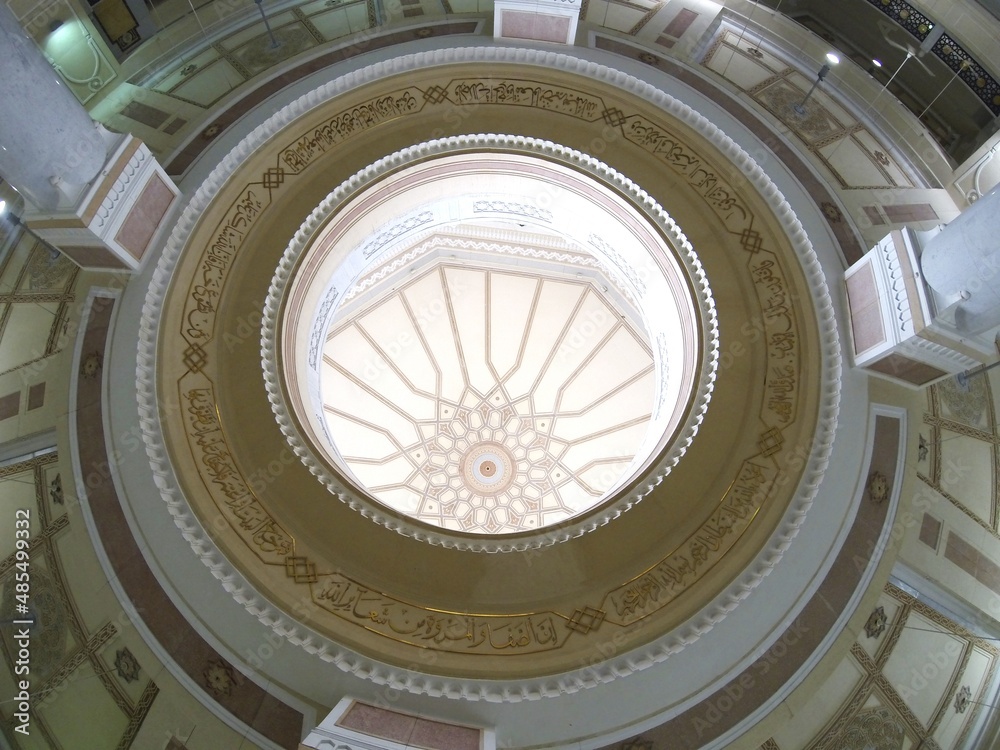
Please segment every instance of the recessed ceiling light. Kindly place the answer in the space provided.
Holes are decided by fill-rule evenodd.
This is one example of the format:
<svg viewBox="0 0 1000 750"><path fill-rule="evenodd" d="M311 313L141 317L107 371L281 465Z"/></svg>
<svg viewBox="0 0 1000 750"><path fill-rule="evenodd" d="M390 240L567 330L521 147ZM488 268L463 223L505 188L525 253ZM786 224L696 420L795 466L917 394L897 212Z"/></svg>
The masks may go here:
<svg viewBox="0 0 1000 750"><path fill-rule="evenodd" d="M880 68L882 67L882 64L880 60L876 59L872 59L872 63L875 67Z"/></svg>

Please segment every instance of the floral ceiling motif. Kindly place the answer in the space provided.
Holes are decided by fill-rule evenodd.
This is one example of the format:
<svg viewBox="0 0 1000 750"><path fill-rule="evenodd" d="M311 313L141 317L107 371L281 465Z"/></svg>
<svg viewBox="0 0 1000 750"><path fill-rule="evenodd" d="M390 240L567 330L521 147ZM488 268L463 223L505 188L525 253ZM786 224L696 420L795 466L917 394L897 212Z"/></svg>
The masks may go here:
<svg viewBox="0 0 1000 750"><path fill-rule="evenodd" d="M438 264L402 286L331 333L324 351L323 396L330 433L348 467L376 498L404 514L439 527L488 534L533 530L575 516L600 501L632 464L646 433L654 402L654 362L649 343L592 283L564 278Z"/></svg>

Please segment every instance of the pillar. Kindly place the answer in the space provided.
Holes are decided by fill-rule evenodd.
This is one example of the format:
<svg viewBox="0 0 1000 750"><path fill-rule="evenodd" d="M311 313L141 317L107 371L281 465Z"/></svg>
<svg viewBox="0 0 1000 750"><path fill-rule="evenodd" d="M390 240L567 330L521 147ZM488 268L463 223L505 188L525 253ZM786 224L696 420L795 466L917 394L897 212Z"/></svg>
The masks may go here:
<svg viewBox="0 0 1000 750"><path fill-rule="evenodd" d="M76 98L60 80L51 66L11 12L7 3L0 3L0 99L5 110L0 120L0 174L38 208L56 208L62 196L55 184L61 182L68 188L79 190L97 177L106 161L107 151L102 132Z"/></svg>
<svg viewBox="0 0 1000 750"><path fill-rule="evenodd" d="M95 122L67 88L10 11L7 3L0 2L0 96L4 111L0 119L0 174L26 197L26 208L22 221L36 235L85 268L135 271L142 263L149 249L155 246L165 230L180 195L178 189L140 139L111 133Z"/></svg>
<svg viewBox="0 0 1000 750"><path fill-rule="evenodd" d="M954 312L955 327L962 332L972 334L983 333L1000 325L1000 188L996 188L973 204L924 245L920 263L926 281L932 289L944 298L958 300Z"/></svg>

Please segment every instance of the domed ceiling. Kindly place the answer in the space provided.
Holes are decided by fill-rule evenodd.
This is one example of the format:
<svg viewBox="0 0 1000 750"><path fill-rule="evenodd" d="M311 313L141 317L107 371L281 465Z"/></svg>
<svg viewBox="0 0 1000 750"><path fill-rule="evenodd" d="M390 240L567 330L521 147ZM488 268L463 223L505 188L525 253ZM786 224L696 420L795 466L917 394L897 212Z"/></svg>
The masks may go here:
<svg viewBox="0 0 1000 750"><path fill-rule="evenodd" d="M391 511L438 528L479 535L474 543L434 533L436 543L492 550L537 546L548 541L528 533L511 543L485 537L538 530L572 520L599 506L669 444L675 462L697 430L714 381L717 333L714 306L696 254L658 206L650 205L648 219L585 169L638 197L637 189L603 164L556 145L530 139L485 135L423 143L379 161L335 190L309 217L279 263L265 306L264 362L270 399L292 447L314 467L317 456L356 484L354 497L372 496ZM338 495L347 489L334 476L318 472L326 485ZM283 420L289 409L304 426L301 433ZM523 152L560 157L563 165ZM625 509L611 499L612 516Z"/></svg>
<svg viewBox="0 0 1000 750"><path fill-rule="evenodd" d="M155 355L160 421L146 436L171 504L181 497L213 539L187 531L198 554L224 561L226 588L284 637L347 672L421 693L510 701L576 692L650 667L685 648L735 609L779 559L817 493L836 422L839 353L827 291L805 234L771 182L735 144L685 106L613 71L512 62L499 50L496 59L452 65L407 58L336 82L281 114L234 151L195 197L164 255L145 313L158 324L139 356ZM233 339L263 309L263 354ZM524 174L559 185L555 199L525 189ZM726 670L720 667L682 687L691 695ZM756 636L764 639L782 616L775 613ZM420 190L396 190L410 179Z"/></svg>
<svg viewBox="0 0 1000 750"><path fill-rule="evenodd" d="M648 340L622 321L623 315L590 282L527 271L439 263L392 288L367 310L337 322L324 347L323 405L332 439L353 477L380 501L412 518L441 527L487 534L499 534L541 528L584 512L602 499L635 459L652 416L654 368Z"/></svg>

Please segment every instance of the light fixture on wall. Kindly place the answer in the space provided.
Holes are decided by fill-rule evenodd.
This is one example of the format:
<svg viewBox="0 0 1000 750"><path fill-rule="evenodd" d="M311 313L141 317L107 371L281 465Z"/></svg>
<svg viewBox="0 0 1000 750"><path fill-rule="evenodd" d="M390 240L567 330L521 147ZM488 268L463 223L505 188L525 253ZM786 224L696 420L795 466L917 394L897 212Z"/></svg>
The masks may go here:
<svg viewBox="0 0 1000 750"><path fill-rule="evenodd" d="M840 57L830 51L826 56L826 61L818 72L817 78L800 103L796 104L793 108L798 115L805 116L805 105L815 89L824 79L831 70L831 66L839 63Z"/></svg>
<svg viewBox="0 0 1000 750"><path fill-rule="evenodd" d="M271 43L270 46L271 49L276 49L281 46L281 42L275 37L263 7L263 0L253 0L257 6L261 16Z"/></svg>
<svg viewBox="0 0 1000 750"><path fill-rule="evenodd" d="M955 376L955 380L959 389L963 392L970 392L971 388L970 383L971 378L979 375L1000 366L1000 361L989 364L984 364L972 369L959 373Z"/></svg>

